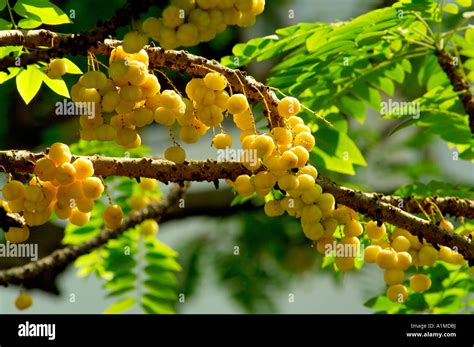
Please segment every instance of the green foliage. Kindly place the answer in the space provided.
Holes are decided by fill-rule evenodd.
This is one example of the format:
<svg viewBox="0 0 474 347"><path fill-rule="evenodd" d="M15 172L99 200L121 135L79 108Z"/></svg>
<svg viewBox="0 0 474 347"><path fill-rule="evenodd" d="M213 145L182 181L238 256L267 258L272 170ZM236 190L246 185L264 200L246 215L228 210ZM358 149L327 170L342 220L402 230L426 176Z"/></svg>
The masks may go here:
<svg viewBox="0 0 474 347"><path fill-rule="evenodd" d="M58 7L48 0L18 0L13 8L14 11L20 16L24 18L19 21L18 26L23 29L32 29L38 27L43 24L55 25L71 23L71 21L67 15Z"/></svg>
<svg viewBox="0 0 474 347"><path fill-rule="evenodd" d="M462 159L473 160L473 142L468 124L468 118L457 95L453 90L449 80L437 61L433 40L426 26L426 21L439 21L438 6L434 0L415 0L396 3L393 7L376 10L360 16L349 22L331 24L321 23L303 23L277 30L274 35L253 39L246 43L238 43L233 50L233 56L224 57L221 62L230 67L244 66L253 61L259 62L272 58L281 58L280 62L273 67L268 83L279 91L296 96L306 105L333 124L332 129L309 113L305 113L306 121L320 125L315 133L318 145L312 154L312 159L317 166L337 173L354 174L354 165L365 166L365 161L348 130L348 120L352 118L362 124L365 120L368 106L380 113L387 119L401 119L392 133L413 125L418 125L447 141L450 146L457 146ZM385 111L382 102L384 97L392 97L395 93L397 84L405 83L406 75L417 74L420 86L428 88L424 95L411 101L413 105L420 106L419 114L394 113ZM465 39L460 35L453 35L453 41L463 56L470 57L473 51L473 35L470 30L466 30ZM424 58L417 71L413 70L413 62L420 58ZM465 68L472 68L474 64L467 59ZM452 48L445 42L448 52Z"/></svg>
<svg viewBox="0 0 474 347"><path fill-rule="evenodd" d="M470 186L457 185L446 182L432 181L427 184L425 184L418 182L407 185L404 186L395 191L395 195L406 196L422 197L431 196L452 196L469 199L474 199L474 187Z"/></svg>

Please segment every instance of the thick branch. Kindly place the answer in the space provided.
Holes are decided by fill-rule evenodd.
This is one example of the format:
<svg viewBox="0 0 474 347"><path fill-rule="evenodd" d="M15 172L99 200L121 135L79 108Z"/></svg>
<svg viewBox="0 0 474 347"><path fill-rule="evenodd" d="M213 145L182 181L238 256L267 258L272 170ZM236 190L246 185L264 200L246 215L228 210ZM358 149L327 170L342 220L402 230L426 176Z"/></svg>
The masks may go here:
<svg viewBox="0 0 474 347"><path fill-rule="evenodd" d="M460 93L459 97L463 105L464 109L466 113L469 117L469 124L472 134L474 134L474 96L471 92L469 82L465 80L463 76L455 64L453 57L447 52L443 50L437 50L436 53L438 57L438 61L440 65L444 71L447 75L455 91Z"/></svg>
<svg viewBox="0 0 474 347"><path fill-rule="evenodd" d="M111 239L117 238L125 232L147 219L154 219L158 220L172 208L183 195L185 190L177 185L171 191L165 200L150 204L142 210L131 213L118 229L104 229L94 238L79 245L72 245L56 250L49 255L37 261L29 263L25 265L0 271L0 285L15 284L20 284L27 280L36 276L46 270L66 265L71 263L79 257L92 251L104 245Z"/></svg>
<svg viewBox="0 0 474 347"><path fill-rule="evenodd" d="M271 126L283 125L277 111L278 99L273 91L267 86L257 81L243 71L226 67L216 61L193 55L184 51L167 50L157 47L148 46L146 49L150 59L151 68L159 68L166 67L179 72L186 72L195 77L203 77L210 71L218 71L226 77L235 92L243 93L251 100L262 103L268 107L265 111L267 115L271 114ZM16 30L0 31L0 46L5 45L45 46L51 46L56 48L39 51L50 52L42 56L36 54L36 61L49 61L51 52L61 52L65 55L70 49L72 54L85 54L89 48L95 53L101 55L109 55L113 48L121 44L122 41L98 39L94 41L97 37L89 33L85 35L86 39L82 42L83 38L65 34L58 34L45 30L24 31ZM14 65L13 57L0 59L0 69ZM22 55L21 66L36 62L35 60L29 60L28 55ZM77 41L77 46L72 43ZM104 41L103 44L96 41Z"/></svg>
<svg viewBox="0 0 474 347"><path fill-rule="evenodd" d="M404 229L408 230L421 239L422 238L435 245L443 245L455 249L467 259L474 262L474 245L472 241L460 235L454 233L448 232L434 224L430 222L412 215L393 205L383 200L375 194L365 193L340 186L328 180L323 179L318 182L322 187L324 191L332 194L335 198L337 202L352 208L360 213L365 215L375 220L383 221Z"/></svg>
<svg viewBox="0 0 474 347"><path fill-rule="evenodd" d="M146 50L149 56L150 64L151 68L160 68L165 67L181 73L185 72L194 77L203 77L211 71L217 71L226 77L234 92L245 94L249 100L264 104L264 111L266 115L271 117L271 127L281 126L284 123L278 113L277 108L279 100L275 94L269 87L250 76L244 71L237 69L232 69L222 65L216 61L207 59L203 57L194 55L185 51L167 50L157 47L146 46ZM93 52L100 55L110 55L113 48L121 44L121 41L111 40L105 40L104 44L100 44Z"/></svg>
<svg viewBox="0 0 474 347"><path fill-rule="evenodd" d="M79 55L85 55L90 48L97 47L98 43L103 41L111 35L115 35L118 28L129 25L131 18L138 19L140 14L146 12L150 6L158 2L155 0L144 0L136 1L128 0L123 6L115 11L110 19L106 22L98 21L96 28L89 31L71 35L55 34L48 31L25 31L21 33L17 31L7 31L0 36L0 46L6 45L27 43L27 45L36 43L40 46L52 47L47 49L40 49L21 55L19 61L12 55L0 59L0 71L7 71L7 68L16 66L22 67L39 62L49 62L51 58L62 57L66 54Z"/></svg>
<svg viewBox="0 0 474 347"><path fill-rule="evenodd" d="M399 197L385 196L379 194L356 192L348 188L342 187L326 179L318 179L318 183L322 186L323 190L334 195L338 203L346 205L376 220L381 220L408 230L432 243L457 248L459 252L468 258L474 259L474 249L470 242L458 235L448 233L434 224L420 218L413 216L399 208ZM191 161L178 165L163 159L139 158L113 158L97 156L87 157L93 162L96 175L105 176L148 177L165 182L201 181L210 181L215 182L219 179L234 179L241 174L250 172L239 163L219 162L213 160L201 161ZM7 172L30 173L34 170L34 162L43 157L44 153L34 153L26 151L0 151L0 164ZM436 198L423 199L421 205L428 205L430 200L440 202L440 208L442 212L457 216L462 215L471 217L474 213L473 208L474 202L470 200L453 198ZM411 198L406 198L404 205L409 210L414 212L415 201Z"/></svg>

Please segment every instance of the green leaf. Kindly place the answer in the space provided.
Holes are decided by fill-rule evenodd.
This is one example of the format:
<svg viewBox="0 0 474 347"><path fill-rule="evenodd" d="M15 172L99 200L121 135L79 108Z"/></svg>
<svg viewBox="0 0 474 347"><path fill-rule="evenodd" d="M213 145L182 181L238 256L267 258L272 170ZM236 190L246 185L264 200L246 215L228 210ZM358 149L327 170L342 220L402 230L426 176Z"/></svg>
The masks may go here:
<svg viewBox="0 0 474 347"><path fill-rule="evenodd" d="M330 155L334 156L350 163L362 166L366 166L367 164L362 154L350 137L346 134L327 128L321 128L316 134L316 136L318 143L317 147L324 151Z"/></svg>
<svg viewBox="0 0 474 347"><path fill-rule="evenodd" d="M65 82L62 78L56 79L52 79L47 76L43 71L41 71L42 77L43 80L48 87L57 94L64 96L67 98L71 97L70 96L68 88Z"/></svg>
<svg viewBox="0 0 474 347"><path fill-rule="evenodd" d="M67 67L67 73L70 74L81 74L83 73L79 67L74 63L70 60L66 58L63 58L59 60L61 60L65 62ZM57 57L56 59L58 59Z"/></svg>
<svg viewBox="0 0 474 347"><path fill-rule="evenodd" d="M124 312L129 310L134 307L137 302L135 298L131 297L132 298L125 298L118 301L109 306L104 312L106 314L115 314Z"/></svg>
<svg viewBox="0 0 474 347"><path fill-rule="evenodd" d="M7 21L4 19L0 18L0 30L8 30L12 28L12 23L8 21Z"/></svg>
<svg viewBox="0 0 474 347"><path fill-rule="evenodd" d="M28 18L24 19L20 19L19 23L18 21L18 26L23 29L33 29L38 27L42 25L42 22L39 20L32 18Z"/></svg>
<svg viewBox="0 0 474 347"><path fill-rule="evenodd" d="M364 303L364 306L371 308L375 310L387 310L394 307L398 306L398 303L395 303L391 301L385 296L378 296L368 300L368 301Z"/></svg>
<svg viewBox="0 0 474 347"><path fill-rule="evenodd" d="M70 18L58 7L52 3L48 0L18 0L15 5L13 9L17 14L23 17L29 18L33 17L33 19L38 18L42 23L50 25L57 25L62 24L71 23Z"/></svg>
<svg viewBox="0 0 474 347"><path fill-rule="evenodd" d="M142 299L142 307L147 313L152 314L174 314L175 312L173 306L166 300L161 299L149 294L146 294L141 297Z"/></svg>
<svg viewBox="0 0 474 347"><path fill-rule="evenodd" d="M459 8L454 4L450 3L445 6L443 10L448 13L453 14L457 14L459 12Z"/></svg>
<svg viewBox="0 0 474 347"><path fill-rule="evenodd" d="M29 104L30 102L40 89L42 82L42 78L41 73L37 65L28 65L26 69L19 73L16 79L17 90L23 99L26 104Z"/></svg>
<svg viewBox="0 0 474 347"><path fill-rule="evenodd" d="M365 105L362 101L357 98L350 96L346 95L339 98L339 103L338 105L343 113L355 119L360 123L364 122L366 114L366 109Z"/></svg>
<svg viewBox="0 0 474 347"><path fill-rule="evenodd" d="M0 0L0 11L1 11L5 8L7 4L7 0Z"/></svg>
<svg viewBox="0 0 474 347"><path fill-rule="evenodd" d="M112 297L120 296L124 294L134 290L135 288L135 286L125 286L127 287L122 287L112 290L105 296L109 298Z"/></svg>
<svg viewBox="0 0 474 347"><path fill-rule="evenodd" d="M8 68L9 73L4 72L0 72L0 84L1 84L13 78L18 75L18 73L23 69L17 67L13 68L9 67L11 68Z"/></svg>
<svg viewBox="0 0 474 347"><path fill-rule="evenodd" d="M463 7L468 7L472 6L472 0L455 0L456 3Z"/></svg>

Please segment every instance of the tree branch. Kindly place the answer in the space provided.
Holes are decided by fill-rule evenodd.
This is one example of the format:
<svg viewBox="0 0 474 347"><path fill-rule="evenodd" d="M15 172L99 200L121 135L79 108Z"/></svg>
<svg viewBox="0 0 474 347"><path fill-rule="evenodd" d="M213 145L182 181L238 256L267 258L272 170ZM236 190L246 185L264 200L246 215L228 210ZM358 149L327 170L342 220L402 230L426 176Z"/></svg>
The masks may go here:
<svg viewBox="0 0 474 347"><path fill-rule="evenodd" d="M469 82L465 80L458 68L455 65L453 57L447 52L443 50L437 50L436 53L440 65L444 71L447 75L455 91L460 93L459 97L463 105L464 109L466 113L469 117L469 126L473 135L474 133L474 96L471 92Z"/></svg>
<svg viewBox="0 0 474 347"><path fill-rule="evenodd" d="M104 229L95 237L79 245L70 245L54 251L49 255L37 261L20 266L0 271L0 285L15 284L20 284L27 280L35 277L44 271L69 264L76 260L80 256L88 253L106 244L109 240L117 238L126 231L134 227L147 219L154 219L159 220L164 215L182 198L186 188L183 188L177 185L171 191L165 200L153 203L142 209L132 213L127 217L119 228L115 229Z"/></svg>
<svg viewBox="0 0 474 347"><path fill-rule="evenodd" d="M333 194L337 202L348 206L363 214L376 220L380 220L408 230L434 244L441 244L456 249L468 259L474 259L474 247L470 241L458 235L447 232L434 224L410 214L398 207L400 198L395 196L384 196L380 194L357 192L345 187L340 186L327 179L320 178L316 181L327 192ZM176 164L163 159L141 158L115 158L96 156L88 157L93 163L96 176L109 176L146 177L157 179L164 182L203 181L216 182L220 179L229 179L234 180L239 174L250 174L248 170L239 163L233 162L219 162L209 159L205 161L191 161L181 164ZM0 164L8 172L14 172L27 174L33 172L35 161L43 157L45 153L34 153L26 151L0 151ZM422 200L427 208L431 200L440 202L441 207L445 208L443 212L453 215L474 216L474 201L464 199L435 197ZM404 205L407 210L415 211L414 207L416 203L413 198L406 198ZM79 157L75 155L74 160Z"/></svg>
<svg viewBox="0 0 474 347"><path fill-rule="evenodd" d="M0 71L7 71L7 67L24 67L31 64L39 62L48 62L52 59L57 57L62 58L65 54L78 55L85 55L90 48L97 47L98 43L103 41L111 35L115 35L118 28L129 24L131 18L138 19L141 13L147 12L148 8L158 2L157 0L143 0L137 1L127 0L123 6L116 10L108 21L99 21L94 29L76 34L56 34L50 31L43 30L25 31L14 30L2 31L0 37L0 46L13 45L22 45L22 42L36 50L29 53L22 54L18 61L12 54L0 59ZM39 46L50 47L46 49L38 49Z"/></svg>
<svg viewBox="0 0 474 347"><path fill-rule="evenodd" d="M326 179L318 180L324 191L332 194L335 198L337 202L347 206L366 216L378 221L383 221L404 229L409 231L420 239L423 238L434 245L443 245L456 250L470 261L471 267L474 262L474 245L471 240L455 233L449 232L430 222L412 215L393 205L383 200L376 194L365 193L340 186Z"/></svg>

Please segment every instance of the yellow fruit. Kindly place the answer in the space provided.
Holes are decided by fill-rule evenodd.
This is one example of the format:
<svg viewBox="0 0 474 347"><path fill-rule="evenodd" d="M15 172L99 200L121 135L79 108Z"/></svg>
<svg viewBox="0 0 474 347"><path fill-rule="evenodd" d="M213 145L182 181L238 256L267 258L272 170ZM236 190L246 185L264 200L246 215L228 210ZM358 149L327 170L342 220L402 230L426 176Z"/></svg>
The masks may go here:
<svg viewBox="0 0 474 347"><path fill-rule="evenodd" d="M300 133L311 133L311 130L307 125L303 124L297 124L292 128L292 132L295 136L296 135Z"/></svg>
<svg viewBox="0 0 474 347"><path fill-rule="evenodd" d="M154 236L158 233L159 229L159 225L155 220L151 219L147 219L140 224L140 229L141 235L146 236Z"/></svg>
<svg viewBox="0 0 474 347"><path fill-rule="evenodd" d="M67 65L63 60L59 59L53 59L48 65L46 70L46 74L49 78L53 79L57 79L66 74L67 70Z"/></svg>
<svg viewBox="0 0 474 347"><path fill-rule="evenodd" d="M24 185L20 181L14 180L12 180L5 185L2 190L3 195L6 200L11 201L22 199L24 197L25 189Z"/></svg>
<svg viewBox="0 0 474 347"><path fill-rule="evenodd" d="M365 232L366 232L368 238L375 240L379 240L384 236L386 232L385 225L383 224L379 227L375 221L371 221L366 224L365 228Z"/></svg>
<svg viewBox="0 0 474 347"><path fill-rule="evenodd" d="M293 139L291 131L285 128L281 127L276 127L271 130L271 135L277 145L287 145L291 144Z"/></svg>
<svg viewBox="0 0 474 347"><path fill-rule="evenodd" d="M324 218L321 223L323 226L325 231L324 232L324 236L332 236L336 230L338 225L338 221L336 219L332 218Z"/></svg>
<svg viewBox="0 0 474 347"><path fill-rule="evenodd" d="M314 187L315 183L315 179L311 176L307 174L302 174L297 176L298 182L299 182L298 186L298 190L302 192L305 192L310 190Z"/></svg>
<svg viewBox="0 0 474 347"><path fill-rule="evenodd" d="M182 147L178 146L171 146L173 147L168 147L165 151L164 155L166 159L173 162L177 164L181 164L184 163L186 156L185 150Z"/></svg>
<svg viewBox="0 0 474 347"><path fill-rule="evenodd" d="M402 236L397 236L391 243L392 248L396 251L399 252L404 252L409 250L410 248L410 242L406 237Z"/></svg>
<svg viewBox="0 0 474 347"><path fill-rule="evenodd" d="M260 135L255 138L255 148L257 151L257 157L262 158L266 157L272 153L274 149L274 144L273 140L270 136L264 135Z"/></svg>
<svg viewBox="0 0 474 347"><path fill-rule="evenodd" d="M302 224L302 228L305 235L308 239L315 241L319 240L323 235L324 234L324 230L323 226L319 223L312 223L308 224Z"/></svg>
<svg viewBox="0 0 474 347"><path fill-rule="evenodd" d="M130 32L128 32L124 37L122 45L124 51L129 54L136 53L140 52L140 51L148 42L148 36L144 34L134 31Z"/></svg>
<svg viewBox="0 0 474 347"><path fill-rule="evenodd" d="M280 116L286 118L288 118L295 115L299 113L301 109L301 106L299 102L296 98L292 97L285 97L279 102L278 107L278 111Z"/></svg>
<svg viewBox="0 0 474 347"><path fill-rule="evenodd" d="M40 159L35 163L35 167L34 172L38 177L40 179L44 181L51 181L55 178L56 166L53 161L48 158L45 157Z"/></svg>
<svg viewBox="0 0 474 347"><path fill-rule="evenodd" d="M388 284L386 285L391 285L402 284L404 281L405 274L403 271L396 269L389 269L384 271L384 281Z"/></svg>
<svg viewBox="0 0 474 347"><path fill-rule="evenodd" d="M44 194L41 188L41 187L35 185L31 185L26 187L24 192L25 200L37 203L43 199Z"/></svg>
<svg viewBox="0 0 474 347"><path fill-rule="evenodd" d="M134 210L140 210L144 208L150 203L150 199L148 197L140 195L135 195L131 197L128 202L130 207Z"/></svg>
<svg viewBox="0 0 474 347"><path fill-rule="evenodd" d="M234 94L229 98L227 106L229 113L236 115L234 114L239 114L244 112L244 111L248 110L249 106L247 99L244 94Z"/></svg>
<svg viewBox="0 0 474 347"><path fill-rule="evenodd" d="M297 146L301 146L305 148L307 150L311 152L315 145L315 140L313 136L309 133L303 132L305 133L300 133L295 136L294 141L294 145Z"/></svg>
<svg viewBox="0 0 474 347"><path fill-rule="evenodd" d="M138 127L143 127L152 123L154 119L154 115L153 111L152 111L147 108L143 107L134 111L132 117L134 125Z"/></svg>
<svg viewBox="0 0 474 347"><path fill-rule="evenodd" d="M355 258L351 257L336 257L335 260L335 264L339 270L343 272L347 272L351 270L355 267Z"/></svg>
<svg viewBox="0 0 474 347"><path fill-rule="evenodd" d="M215 135L212 141L212 144L215 148L220 149L224 149L228 148L232 146L232 137L228 134L224 133L220 133L220 134Z"/></svg>
<svg viewBox="0 0 474 347"><path fill-rule="evenodd" d="M117 144L118 144L125 147L129 147L137 141L138 135L136 131L132 129L126 128L121 128L123 129L118 129L116 133L116 140Z"/></svg>
<svg viewBox="0 0 474 347"><path fill-rule="evenodd" d="M427 276L423 274L415 274L417 275L413 275L410 279L410 287L413 291L418 292L428 290L431 286L431 279Z"/></svg>
<svg viewBox="0 0 474 347"><path fill-rule="evenodd" d="M397 253L393 250L383 249L378 254L376 260L377 265L381 268L384 269L391 269L395 267L398 261Z"/></svg>
<svg viewBox="0 0 474 347"><path fill-rule="evenodd" d="M198 130L195 126L191 125L192 126L185 126L180 129L180 134L179 132L180 139L184 142L189 144L196 143L199 139L200 135Z"/></svg>
<svg viewBox="0 0 474 347"><path fill-rule="evenodd" d="M272 173L266 171L262 171L257 173L254 177L254 184L256 189L264 189L273 188L275 184L277 179Z"/></svg>
<svg viewBox="0 0 474 347"><path fill-rule="evenodd" d="M303 207L301 214L301 222L304 224L314 224L319 223L322 217L322 213L318 206L314 205L307 205Z"/></svg>
<svg viewBox="0 0 474 347"><path fill-rule="evenodd" d="M176 120L176 116L175 115L170 109L163 107L159 107L155 110L154 115L154 121L162 125L169 127L174 124Z"/></svg>
<svg viewBox="0 0 474 347"><path fill-rule="evenodd" d="M454 228L453 224L449 221L445 219L442 219L439 225L439 227L449 232L451 232L455 229Z"/></svg>
<svg viewBox="0 0 474 347"><path fill-rule="evenodd" d="M318 240L316 247L318 252L322 254L328 255L332 252L334 243L336 242L336 239L333 237L322 237L322 238Z"/></svg>
<svg viewBox="0 0 474 347"><path fill-rule="evenodd" d="M344 234L349 237L354 237L359 236L362 234L363 230L361 223L355 220L350 220L352 221L347 222L344 227Z"/></svg>
<svg viewBox="0 0 474 347"><path fill-rule="evenodd" d="M395 267L396 269L404 271L408 269L412 264L412 256L407 252L398 252L397 255L398 260L396 265Z"/></svg>
<svg viewBox="0 0 474 347"><path fill-rule="evenodd" d="M180 10L178 7L174 6L168 6L163 10L162 14L163 24L167 27L171 28L175 28L183 24L184 20L185 19L181 17Z"/></svg>
<svg viewBox="0 0 474 347"><path fill-rule="evenodd" d="M298 166L299 157L298 159L298 155L291 151L286 151L281 155L280 160L280 165L283 170L288 170L294 168Z"/></svg>
<svg viewBox="0 0 474 347"><path fill-rule="evenodd" d="M316 202L321 195L322 193L322 187L317 184L316 184L308 191L303 192L301 196L302 200L305 204L312 204Z"/></svg>
<svg viewBox="0 0 474 347"><path fill-rule="evenodd" d="M60 185L68 185L72 183L76 178L76 170L74 166L68 162L62 164L58 166L56 170L55 177L57 181Z"/></svg>
<svg viewBox="0 0 474 347"><path fill-rule="evenodd" d="M123 218L123 213L122 209L119 205L113 204L114 205L110 205L105 209L104 214L104 222L106 227L109 228L113 229L117 228L122 224Z"/></svg>
<svg viewBox="0 0 474 347"><path fill-rule="evenodd" d="M100 89L104 87L107 82L107 78L105 74L99 71L89 71L81 76L78 83L82 86L86 88L91 88Z"/></svg>
<svg viewBox="0 0 474 347"><path fill-rule="evenodd" d="M278 184L279 188L285 191L289 191L298 189L299 182L297 177L293 175L289 174L286 174L278 178Z"/></svg>
<svg viewBox="0 0 474 347"><path fill-rule="evenodd" d="M57 202L54 207L56 215L59 219L63 219L64 220L69 219L72 213L72 209L70 207L64 206L66 207L61 207Z"/></svg>
<svg viewBox="0 0 474 347"><path fill-rule="evenodd" d="M292 116L287 119L287 121L288 125L292 128L299 124L304 124L304 123L303 119L297 116Z"/></svg>
<svg viewBox="0 0 474 347"><path fill-rule="evenodd" d="M335 205L335 200L333 195L328 193L322 193L318 198L316 202L323 212L323 214L327 214L331 213L334 209Z"/></svg>
<svg viewBox="0 0 474 347"><path fill-rule="evenodd" d="M426 245L421 248L418 252L418 258L421 266L431 266L438 258L438 252L434 247L430 245Z"/></svg>
<svg viewBox="0 0 474 347"><path fill-rule="evenodd" d="M364 250L364 261L367 263L375 263L378 255L381 250L382 252L382 248L380 246L374 245L369 245L371 246L367 246Z"/></svg>
<svg viewBox="0 0 474 347"><path fill-rule="evenodd" d="M77 226L83 226L89 222L90 214L91 213L86 213L79 211L77 208L73 208L71 214L69 218L69 222Z"/></svg>
<svg viewBox="0 0 474 347"><path fill-rule="evenodd" d="M24 310L28 308L32 305L32 300L31 296L25 293L21 292L15 301L15 305L17 309L22 310Z"/></svg>
<svg viewBox="0 0 474 347"><path fill-rule="evenodd" d="M283 215L285 211L284 210L281 206L280 202L276 200L269 200L264 206L264 211L266 215L270 217L274 217Z"/></svg>
<svg viewBox="0 0 474 347"><path fill-rule="evenodd" d="M55 164L57 166L67 162L70 162L71 158L71 153L68 146L64 144L60 143L54 143L50 148L48 154L49 159L51 159Z"/></svg>
<svg viewBox="0 0 474 347"><path fill-rule="evenodd" d="M238 176L234 183L234 186L240 196L248 196L254 193L254 187L252 182L250 176L246 175L241 175L239 176Z"/></svg>
<svg viewBox="0 0 474 347"><path fill-rule="evenodd" d="M145 190L151 190L155 189L157 185L157 181L154 179L153 179L142 177L139 184L142 189Z"/></svg>
<svg viewBox="0 0 474 347"><path fill-rule="evenodd" d="M393 302L397 302L401 303L407 299L408 295L408 291L406 287L401 284L396 284L389 287L388 288L386 294L389 300Z"/></svg>
<svg viewBox="0 0 474 347"><path fill-rule="evenodd" d="M83 158L77 158L72 164L76 171L76 180L83 181L88 178L92 176L94 173L94 169L93 164L89 159Z"/></svg>
<svg viewBox="0 0 474 347"><path fill-rule="evenodd" d="M79 198L80 199L75 199L74 202L75 203L77 208L80 212L87 213L92 211L94 207L94 201L93 199Z"/></svg>
<svg viewBox="0 0 474 347"><path fill-rule="evenodd" d="M254 120L252 112L248 109L238 114L234 114L233 119L234 122L239 129L244 130L254 130Z"/></svg>
<svg viewBox="0 0 474 347"><path fill-rule="evenodd" d="M11 243L20 243L25 241L29 239L30 233L29 228L26 226L22 227L10 227L6 233L4 234L7 241Z"/></svg>
<svg viewBox="0 0 474 347"><path fill-rule="evenodd" d="M304 171L309 171L311 172L307 172L316 179L317 177L317 171L314 167L310 166L305 166L309 159L309 152L304 147L300 146L297 146L290 149L290 151L291 151L297 155L298 159L297 168L302 168L302 172L305 173Z"/></svg>
<svg viewBox="0 0 474 347"><path fill-rule="evenodd" d="M207 88L208 88L215 91L219 91L225 89L227 82L225 78L222 74L215 72L214 72L206 74L203 80Z"/></svg>
<svg viewBox="0 0 474 347"><path fill-rule="evenodd" d="M101 180L99 178L95 177L89 177L82 182L82 187L84 195L86 198L95 200L100 198L104 190L104 187Z"/></svg>

